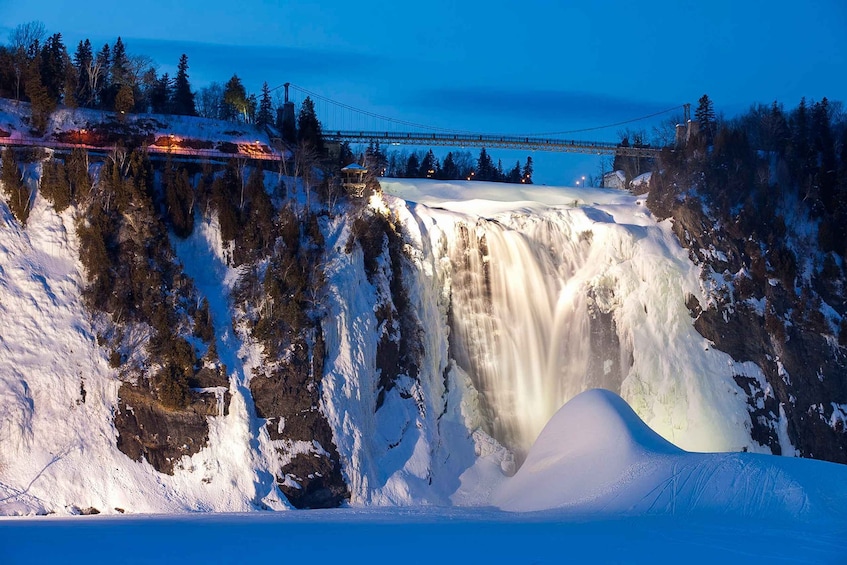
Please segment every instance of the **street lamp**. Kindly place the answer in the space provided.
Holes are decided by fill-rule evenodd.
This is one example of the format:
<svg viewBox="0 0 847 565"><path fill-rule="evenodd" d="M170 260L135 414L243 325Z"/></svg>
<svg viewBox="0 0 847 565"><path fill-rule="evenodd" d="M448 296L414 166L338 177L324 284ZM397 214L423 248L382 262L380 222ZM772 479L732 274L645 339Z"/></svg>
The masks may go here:
<svg viewBox="0 0 847 565"><path fill-rule="evenodd" d="M586 178L587 177L583 176L581 178L583 185L584 188L586 186L585 181L586 183Z"/></svg>

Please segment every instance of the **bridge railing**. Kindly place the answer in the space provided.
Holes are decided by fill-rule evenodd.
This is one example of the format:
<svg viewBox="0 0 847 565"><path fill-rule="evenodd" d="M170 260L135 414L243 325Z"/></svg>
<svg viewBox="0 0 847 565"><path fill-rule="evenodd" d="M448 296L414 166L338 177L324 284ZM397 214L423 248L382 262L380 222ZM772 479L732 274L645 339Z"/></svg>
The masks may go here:
<svg viewBox="0 0 847 565"><path fill-rule="evenodd" d="M652 157L657 156L661 149L648 146L621 146L615 143L607 142L525 136L447 133L371 131L352 131L337 130L323 132L328 141L368 142L375 141L393 144L449 146L466 147L464 146L522 149L557 152L572 152Z"/></svg>

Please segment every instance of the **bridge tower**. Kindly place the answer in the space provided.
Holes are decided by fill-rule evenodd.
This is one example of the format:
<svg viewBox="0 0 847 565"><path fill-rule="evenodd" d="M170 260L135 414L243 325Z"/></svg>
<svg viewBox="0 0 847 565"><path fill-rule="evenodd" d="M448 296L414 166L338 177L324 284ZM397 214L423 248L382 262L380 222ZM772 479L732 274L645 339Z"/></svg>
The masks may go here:
<svg viewBox="0 0 847 565"><path fill-rule="evenodd" d="M286 82L284 85L284 102L282 112L282 134L284 142L292 143L296 143L296 133L295 110L294 103L289 98L289 89L290 83Z"/></svg>
<svg viewBox="0 0 847 565"><path fill-rule="evenodd" d="M675 144L678 146L685 146L691 138L693 132L696 134L696 125L693 125L690 115L690 110L691 104L687 103L683 105L684 111L684 119L682 124L677 124L676 129L676 137ZM695 131L692 132L692 127L694 127Z"/></svg>

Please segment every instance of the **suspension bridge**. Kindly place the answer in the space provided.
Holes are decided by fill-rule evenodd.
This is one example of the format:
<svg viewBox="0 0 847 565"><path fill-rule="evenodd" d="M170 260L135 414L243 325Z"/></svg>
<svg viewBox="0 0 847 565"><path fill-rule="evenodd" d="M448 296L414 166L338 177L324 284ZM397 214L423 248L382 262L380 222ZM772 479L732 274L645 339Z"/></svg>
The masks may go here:
<svg viewBox="0 0 847 565"><path fill-rule="evenodd" d="M517 149L521 150L604 155L616 155L626 157L656 157L662 148L646 145L627 145L618 143L577 139L574 135L624 125L685 108L687 122L688 105L680 105L652 114L613 124L578 130L525 135L480 133L438 127L387 117L342 103L290 83L276 86L272 91L284 88L284 102L290 116L293 121L295 103L300 104L307 96L312 100L316 113L322 124L322 132L326 141L335 143L398 145Z"/></svg>

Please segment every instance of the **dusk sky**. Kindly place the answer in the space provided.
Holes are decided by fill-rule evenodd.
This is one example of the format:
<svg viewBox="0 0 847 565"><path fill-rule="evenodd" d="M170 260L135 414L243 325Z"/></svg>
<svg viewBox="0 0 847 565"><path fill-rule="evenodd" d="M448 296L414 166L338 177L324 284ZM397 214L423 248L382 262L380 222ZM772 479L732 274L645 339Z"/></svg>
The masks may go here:
<svg viewBox="0 0 847 565"><path fill-rule="evenodd" d="M423 3L325 0L321 2L225 1L212 0L150 1L138 3L0 0L0 37L4 42L15 25L34 20L43 21L49 33L62 32L71 54L79 40L88 37L97 48L121 35L130 53L147 54L159 63L159 72L174 72L180 53L188 54L191 84L197 89L213 81L223 83L237 72L250 92L258 92L264 80L272 87L288 82L352 106L414 122L464 130L495 133L566 132L621 122L692 102L706 92L728 118L758 102L780 101L791 108L802 98L844 100L847 94L847 1L831 0L803 3L780 1L668 1L637 3L620 0L570 2L491 0L487 2L433 0ZM533 154L541 182L568 183L581 174L597 174L601 164L597 157ZM566 135L582 139L615 140L619 127ZM509 165L526 154L494 150ZM647 130L670 114L629 125ZM334 117L319 116L326 123Z"/></svg>

